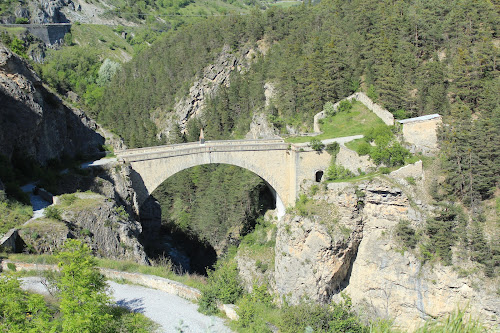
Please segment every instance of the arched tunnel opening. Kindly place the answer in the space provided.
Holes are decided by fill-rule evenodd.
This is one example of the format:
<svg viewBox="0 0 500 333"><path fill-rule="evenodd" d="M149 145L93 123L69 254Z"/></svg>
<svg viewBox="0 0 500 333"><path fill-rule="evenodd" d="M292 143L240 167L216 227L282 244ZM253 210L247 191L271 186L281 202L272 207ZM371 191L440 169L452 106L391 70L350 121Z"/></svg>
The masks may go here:
<svg viewBox="0 0 500 333"><path fill-rule="evenodd" d="M219 257L223 256L231 246L237 246L243 236L253 231L258 218L262 216L270 209L276 209L276 194L270 185L257 175L245 169L236 166L223 164L209 164L193 167L176 173L161 184L141 207L141 222L143 226L143 244L148 255L154 261L162 261L166 258L171 261L178 272L186 272L206 275L208 269L212 268Z"/></svg>

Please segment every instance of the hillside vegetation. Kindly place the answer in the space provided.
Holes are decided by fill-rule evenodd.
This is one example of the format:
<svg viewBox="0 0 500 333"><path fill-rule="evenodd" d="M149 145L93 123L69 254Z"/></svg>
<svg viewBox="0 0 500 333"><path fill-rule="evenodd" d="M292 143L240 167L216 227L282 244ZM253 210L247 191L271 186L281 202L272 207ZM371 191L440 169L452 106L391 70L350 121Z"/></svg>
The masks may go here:
<svg viewBox="0 0 500 333"><path fill-rule="evenodd" d="M236 54L243 45L253 45L262 39L271 47L265 56L257 55L250 70L232 73L230 86L221 88L208 103L201 118L189 121L187 137L177 136L177 140L196 140L200 127L204 126L206 139L238 138L248 128L252 113L263 111L276 126L285 132L288 125L310 131L314 114L322 110L326 102L335 102L357 90L365 91L367 95L400 118L436 113L442 114L447 125L439 132L442 151L441 180L435 183L435 199L444 203L461 199L469 208L471 221L485 220L481 201L492 196L500 175L500 116L498 62L498 48L494 45L498 37L498 11L489 1L462 1L451 3L439 0L426 3L407 1L356 1L323 1L315 6L305 5L285 10L276 8L237 17L211 18L167 34L124 66L104 89L103 97L93 111L100 121L120 134L131 147L157 144L157 129L152 119L153 111L171 112L176 101L185 95L193 81L205 66L213 61L224 45L229 45ZM445 230L458 230L456 218L443 217L447 223L438 223L427 231L433 235L446 234ZM278 91L269 107L265 107L264 85L267 81L272 83ZM497 252L490 247L487 262L494 267L499 265ZM380 164L385 159L376 150L370 149L364 153L374 154ZM449 240L447 248L457 244Z"/></svg>
<svg viewBox="0 0 500 333"><path fill-rule="evenodd" d="M95 114L101 122L117 131L131 147L155 144L157 131L151 117L153 111L159 109L169 112L177 100L185 95L191 83L205 65L212 62L224 44L230 45L236 53L242 45L264 39L272 46L266 56L259 56L250 70L245 73L233 72L231 87L221 89L208 104L198 126L205 126L206 139L231 137L248 125L249 113L265 110L279 128L289 124L310 129L313 115L321 110L326 102L338 100L357 90L363 90L373 99L401 118L436 113L442 114L447 125L441 133L441 141L445 162L446 181L443 187L447 194L470 200L484 199L491 196L499 175L500 114L498 64L498 48L494 45L498 37L498 11L489 1L462 1L451 3L439 0L428 3L402 1L394 2L351 1L324 1L315 6L304 5L286 10L274 8L246 16L208 19L168 34L123 67L106 88ZM272 82L278 90L272 105L264 109L264 82Z"/></svg>

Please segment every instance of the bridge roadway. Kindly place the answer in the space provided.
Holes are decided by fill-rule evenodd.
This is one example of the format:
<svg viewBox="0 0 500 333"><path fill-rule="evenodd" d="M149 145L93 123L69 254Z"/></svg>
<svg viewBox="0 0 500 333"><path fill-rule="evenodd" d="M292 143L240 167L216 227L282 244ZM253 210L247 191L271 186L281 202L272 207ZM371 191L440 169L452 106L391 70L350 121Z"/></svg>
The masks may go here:
<svg viewBox="0 0 500 333"><path fill-rule="evenodd" d="M285 143L283 139L266 139L262 140L227 140L205 141L204 145L199 142L194 142L150 147L129 149L116 152L119 160L126 159L128 162L142 160L150 158L162 158L181 155L193 154L204 152L239 151L272 150L282 150L291 149L291 145Z"/></svg>
<svg viewBox="0 0 500 333"><path fill-rule="evenodd" d="M275 196L278 215L284 215L285 207L294 205L301 184L306 180L315 181L317 171L325 171L329 165L331 157L328 153L315 151L307 146L290 144L285 142L281 139L264 139L262 140L229 140L198 142L123 150L116 153L119 162L130 164L132 171L130 177L134 188L137 194L137 202L139 207L161 183L174 174L185 169L198 165L217 163L235 165L250 170L262 178L268 185Z"/></svg>

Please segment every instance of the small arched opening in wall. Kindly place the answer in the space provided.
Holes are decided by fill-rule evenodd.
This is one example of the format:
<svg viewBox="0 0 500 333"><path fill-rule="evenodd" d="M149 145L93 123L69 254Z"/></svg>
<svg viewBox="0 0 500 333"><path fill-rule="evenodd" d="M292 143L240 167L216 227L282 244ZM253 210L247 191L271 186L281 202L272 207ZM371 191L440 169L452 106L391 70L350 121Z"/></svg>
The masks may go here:
<svg viewBox="0 0 500 333"><path fill-rule="evenodd" d="M237 245L243 236L253 231L259 217L263 216L267 210L285 208L276 191L268 182L258 175L244 168L233 165L213 163L195 166L184 169L169 176L161 185L157 187L141 207L141 222L144 222L142 212L152 211L147 206L156 201L156 213L152 214L156 216L156 226L146 237L144 243L148 256L154 260L169 258L177 268L191 273L206 274L207 268L212 268L218 257L224 254L230 245Z"/></svg>
<svg viewBox="0 0 500 333"><path fill-rule="evenodd" d="M323 178L324 172L323 170L319 170L315 172L315 181L317 182L321 182L322 178Z"/></svg>

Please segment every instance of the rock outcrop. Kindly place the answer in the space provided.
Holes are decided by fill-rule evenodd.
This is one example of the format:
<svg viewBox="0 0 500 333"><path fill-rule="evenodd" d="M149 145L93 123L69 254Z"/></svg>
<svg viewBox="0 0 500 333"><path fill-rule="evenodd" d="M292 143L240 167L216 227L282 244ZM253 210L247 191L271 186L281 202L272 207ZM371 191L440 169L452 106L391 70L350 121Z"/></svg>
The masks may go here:
<svg viewBox="0 0 500 333"><path fill-rule="evenodd" d="M320 302L326 302L342 288L357 252L358 246L363 236L364 221L359 212L360 202L354 189L344 192L339 201L329 196L318 197L318 202L302 214L308 217L288 215L278 223L278 230L276 240L275 276L277 292L292 303L297 303L304 298Z"/></svg>
<svg viewBox="0 0 500 333"><path fill-rule="evenodd" d="M138 239L142 229L140 223L134 220L121 206L101 195L89 193L77 193L70 196L70 203L67 196L54 206L62 212L60 220L48 218L33 219L24 224L20 229L20 235L28 250L38 253L54 253L60 250L66 239L71 238L81 239L88 244L96 255L107 258L122 260L129 260L147 264L148 260L143 248Z"/></svg>
<svg viewBox="0 0 500 333"><path fill-rule="evenodd" d="M165 115L165 110L159 109L153 114L153 120L160 130L158 134L159 138L163 137L168 138L175 125L178 124L182 133L186 131L187 122L193 117L200 117L208 100L216 95L221 86L229 86L231 73L235 70L243 72L253 63L257 53L263 53L266 51L261 42L256 50L248 46L244 46L237 52L232 52L230 45L224 45L221 51L213 63L205 67L200 76L196 78L187 95L178 101L175 105L172 114ZM274 137L274 130L265 130L266 135L271 132L270 137ZM256 122L262 124L262 119ZM267 123L266 127L271 126Z"/></svg>
<svg viewBox="0 0 500 333"><path fill-rule="evenodd" d="M108 201L104 196L96 195L77 194L80 200L85 200L90 201L91 207L86 207L80 210L78 207L66 209L63 215L64 220L79 227L83 230L87 230L88 240L95 252L102 257L125 260L131 260L143 263L148 263L147 258L142 245L139 243L138 238L142 230L140 223L134 220L123 208L112 201Z"/></svg>
<svg viewBox="0 0 500 333"><path fill-rule="evenodd" d="M31 23L37 24L56 23L65 23L69 22L65 15L61 11L64 7L69 6L74 9L74 3L70 0L39 0L37 1L32 1L31 6Z"/></svg>
<svg viewBox="0 0 500 333"><path fill-rule="evenodd" d="M245 139L262 139L275 138L279 138L278 131L273 125L269 123L265 114L263 113L258 113L253 116L249 132L246 134Z"/></svg>
<svg viewBox="0 0 500 333"><path fill-rule="evenodd" d="M426 203L412 199L411 193L417 193L402 187L396 187L391 180L377 179L356 184L346 183L332 183L313 197L317 204L307 211L307 217L287 215L279 225L275 251L275 274L276 292L294 304L303 298L321 302L340 299L340 292L346 292L360 312L370 317L383 317L393 319L396 326L406 330L413 330L427 319L444 315L459 307L471 313L493 328L500 329L500 301L494 285L485 284L477 274L462 276L450 266L422 264L415 254L401 250L402 246L395 236L395 228L400 220L408 220L416 228L422 227L433 207Z"/></svg>
<svg viewBox="0 0 500 333"><path fill-rule="evenodd" d="M191 87L187 96L179 101L174 107L175 112L182 130L184 130L187 123L190 117L199 115L207 100L215 95L220 87L229 85L229 75L234 70L237 63L237 58L231 51L229 46L225 45L216 60L211 64L204 68L201 79L195 81Z"/></svg>
<svg viewBox="0 0 500 333"><path fill-rule="evenodd" d="M10 158L15 154L26 158L30 158L39 163L43 164L52 159L58 159L63 156L88 155L97 153L100 147L104 142L104 138L95 132L98 127L94 121L85 116L82 111L66 106L60 98L46 89L42 84L39 78L24 61L5 47L0 44L0 153Z"/></svg>

